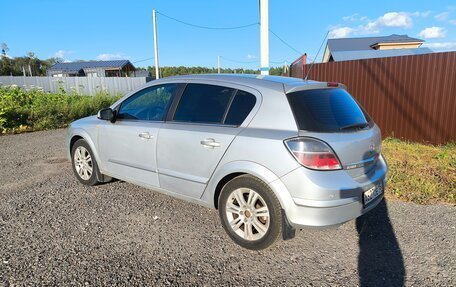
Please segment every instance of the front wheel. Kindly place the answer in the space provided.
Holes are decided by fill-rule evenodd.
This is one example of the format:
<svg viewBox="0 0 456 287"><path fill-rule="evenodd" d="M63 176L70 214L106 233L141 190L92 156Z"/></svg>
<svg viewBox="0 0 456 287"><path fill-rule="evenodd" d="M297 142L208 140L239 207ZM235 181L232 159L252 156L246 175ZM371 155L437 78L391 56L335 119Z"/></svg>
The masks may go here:
<svg viewBox="0 0 456 287"><path fill-rule="evenodd" d="M85 140L79 138L74 144L71 151L72 159L72 164L73 170L78 180L82 183L90 186L95 185L99 183L98 178L97 180L98 167L90 147Z"/></svg>
<svg viewBox="0 0 456 287"><path fill-rule="evenodd" d="M223 226L228 235L238 244L246 249L260 250L268 247L275 243L280 236L282 231L282 216L280 203L275 195L267 184L255 177L248 175L243 175L233 179L224 186L219 197L219 214Z"/></svg>

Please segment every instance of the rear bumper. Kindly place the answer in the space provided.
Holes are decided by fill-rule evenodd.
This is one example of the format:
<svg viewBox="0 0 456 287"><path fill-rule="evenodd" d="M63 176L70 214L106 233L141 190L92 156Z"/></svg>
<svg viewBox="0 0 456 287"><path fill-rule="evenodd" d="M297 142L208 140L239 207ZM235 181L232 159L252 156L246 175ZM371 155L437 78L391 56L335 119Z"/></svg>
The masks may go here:
<svg viewBox="0 0 456 287"><path fill-rule="evenodd" d="M377 206L383 198L383 194L379 196L365 207L361 201L356 198L350 198L350 203L336 206L326 207L321 207L322 202L315 202L316 206L311 206L306 202L307 205L296 204L286 211L287 217L291 225L297 229L314 228L322 229L327 228L335 227L360 216L368 212Z"/></svg>
<svg viewBox="0 0 456 287"><path fill-rule="evenodd" d="M314 228L326 228L340 225L346 222L356 218L368 212L377 206L383 198L384 192L365 206L363 202L363 193L378 184L383 182L383 190L385 189L387 168L386 163L382 157L373 171L362 177L353 179L344 170L331 173L324 173L309 175L309 171L305 169L294 171L280 179L291 195L291 199L284 208L288 219L291 225L297 229ZM320 175L326 176L326 181L319 182L324 179Z"/></svg>

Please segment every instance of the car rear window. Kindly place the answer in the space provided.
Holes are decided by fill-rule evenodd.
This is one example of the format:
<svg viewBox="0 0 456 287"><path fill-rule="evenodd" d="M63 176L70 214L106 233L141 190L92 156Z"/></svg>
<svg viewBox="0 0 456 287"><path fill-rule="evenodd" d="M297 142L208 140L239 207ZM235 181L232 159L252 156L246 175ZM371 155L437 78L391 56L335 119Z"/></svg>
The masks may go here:
<svg viewBox="0 0 456 287"><path fill-rule="evenodd" d="M343 89L316 89L293 92L286 95L291 107L299 129L304 130L318 132L335 132L353 128L365 127L369 126L369 119L362 109L347 91Z"/></svg>

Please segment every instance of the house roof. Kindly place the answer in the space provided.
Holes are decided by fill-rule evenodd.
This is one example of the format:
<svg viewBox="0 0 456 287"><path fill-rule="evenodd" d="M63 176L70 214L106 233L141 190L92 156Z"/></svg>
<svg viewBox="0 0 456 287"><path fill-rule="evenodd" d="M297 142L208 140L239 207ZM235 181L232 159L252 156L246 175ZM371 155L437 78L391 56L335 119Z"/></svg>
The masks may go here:
<svg viewBox="0 0 456 287"><path fill-rule="evenodd" d="M346 38L328 39L327 45L332 54L337 51L353 51L368 50L372 50L372 46L379 43L397 43L420 42L424 42L423 40L415 38L410 37L406 35L400 35L394 34L389 36L373 37L350 38Z"/></svg>
<svg viewBox="0 0 456 287"><path fill-rule="evenodd" d="M379 50L368 50L346 51L332 51L331 55L335 61L343 61L363 59L376 58L392 57L397 56L416 55L432 53L432 51L428 48L411 48L409 49L401 49Z"/></svg>
<svg viewBox="0 0 456 287"><path fill-rule="evenodd" d="M78 72L82 69L106 68L111 68L115 69L117 68L121 68L128 64L132 65L129 60L114 60L110 61L94 61L80 62L58 63L55 64L48 69L50 71L59 71L71 73L72 72Z"/></svg>

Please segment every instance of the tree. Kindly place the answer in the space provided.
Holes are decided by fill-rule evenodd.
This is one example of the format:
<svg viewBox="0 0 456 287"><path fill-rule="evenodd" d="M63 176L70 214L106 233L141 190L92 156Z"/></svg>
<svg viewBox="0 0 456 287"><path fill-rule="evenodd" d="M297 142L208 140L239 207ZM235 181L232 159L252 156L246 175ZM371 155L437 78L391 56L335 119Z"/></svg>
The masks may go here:
<svg viewBox="0 0 456 287"><path fill-rule="evenodd" d="M6 56L5 57L7 56L7 51L8 53L9 49L7 44L3 42L1 45L2 52L1 50L2 56Z"/></svg>

